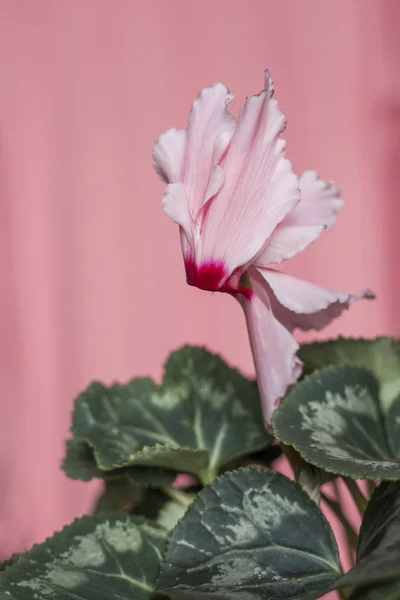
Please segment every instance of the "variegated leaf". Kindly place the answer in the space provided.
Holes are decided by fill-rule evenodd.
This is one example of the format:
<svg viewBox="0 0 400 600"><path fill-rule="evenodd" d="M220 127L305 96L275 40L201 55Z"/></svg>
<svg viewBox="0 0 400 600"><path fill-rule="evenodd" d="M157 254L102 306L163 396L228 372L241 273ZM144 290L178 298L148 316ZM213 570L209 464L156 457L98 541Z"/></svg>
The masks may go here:
<svg viewBox="0 0 400 600"><path fill-rule="evenodd" d="M201 348L185 347L171 355L167 363L163 384L159 388L151 379L135 379L126 385L115 384L110 387L95 382L76 399L72 431L75 440L86 443L93 453L96 472L110 473L117 469L138 467L145 468L155 467L194 474L204 482L212 480L224 466L241 457L249 455L268 446L272 437L265 432L256 383L249 380L223 362L221 358ZM87 462L80 468L69 459L68 454L64 466L66 473L88 478L95 472Z"/></svg>
<svg viewBox="0 0 400 600"><path fill-rule="evenodd" d="M389 337L380 337L373 339L356 339L339 337L338 339L321 342L317 342L301 345L299 355L304 364L304 374L309 374L316 370L321 369L329 365L347 364L366 368L372 372L378 380L380 385L380 398L384 412L388 409L396 397L400 395L400 341Z"/></svg>
<svg viewBox="0 0 400 600"><path fill-rule="evenodd" d="M299 599L313 600L320 597L326 589L340 574L339 558L335 539L328 523L318 507L298 485L282 475L265 469L245 468L223 475L201 492L171 535L156 590L169 594L171 598L181 600L197 600L204 598L220 600Z"/></svg>
<svg viewBox="0 0 400 600"><path fill-rule="evenodd" d="M170 485L176 479L176 472L172 470L158 467L131 466L123 467L107 470L100 469L97 465L93 450L86 441L78 438L73 438L66 441L66 453L62 467L67 476L75 480L89 481L95 478L103 479L107 481L120 478L125 476L137 484L150 484L156 486Z"/></svg>
<svg viewBox="0 0 400 600"><path fill-rule="evenodd" d="M158 575L165 544L166 532L164 528L145 519L121 516L102 517L98 516L79 519L59 533L20 557L17 563L0 574L0 598L16 600L105 600L116 598L120 600L146 600L153 589Z"/></svg>
<svg viewBox="0 0 400 600"><path fill-rule="evenodd" d="M342 365L330 367L317 371L294 387L275 412L273 418L273 426L276 437L285 444L293 445L306 461L327 471L355 478L377 480L400 480L400 456L394 452L398 446L398 439L400 435L400 423L393 419L390 429L385 427L385 418L379 398L379 384L373 374L364 368ZM399 411L400 396L392 405L390 411Z"/></svg>

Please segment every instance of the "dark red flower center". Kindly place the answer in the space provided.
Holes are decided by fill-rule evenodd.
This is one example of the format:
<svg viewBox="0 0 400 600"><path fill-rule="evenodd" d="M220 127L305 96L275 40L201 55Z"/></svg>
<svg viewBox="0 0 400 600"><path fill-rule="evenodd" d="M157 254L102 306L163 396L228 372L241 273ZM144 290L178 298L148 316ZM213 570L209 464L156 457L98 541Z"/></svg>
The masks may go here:
<svg viewBox="0 0 400 600"><path fill-rule="evenodd" d="M244 272L243 268L239 268L230 274L223 262L208 262L198 266L193 258L186 258L185 263L187 282L190 285L206 291L228 293L232 295L241 294L245 295L249 300L252 296L252 290L245 286L241 285L241 278Z"/></svg>

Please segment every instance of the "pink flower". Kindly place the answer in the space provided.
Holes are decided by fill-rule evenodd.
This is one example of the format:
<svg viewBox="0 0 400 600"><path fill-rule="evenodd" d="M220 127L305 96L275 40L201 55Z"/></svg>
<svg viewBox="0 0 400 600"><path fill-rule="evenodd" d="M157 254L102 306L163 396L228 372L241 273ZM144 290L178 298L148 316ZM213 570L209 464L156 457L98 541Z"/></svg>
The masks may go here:
<svg viewBox="0 0 400 600"><path fill-rule="evenodd" d="M156 171L167 184L163 198L164 212L178 224L188 283L204 290L225 292L234 295L244 307L266 425L270 423L271 415L278 402L301 374L302 364L296 355L298 345L291 333L296 326L304 330L320 329L336 317L356 299L373 297L369 291L357 296L327 290L279 272L270 267L296 255L317 239L322 230L333 227L336 214L342 205L338 190L330 183L323 183L315 172L308 171L298 180L285 156L285 142L279 137L286 125L285 118L273 96L273 83L267 70L265 77L265 89L258 95L247 98L237 120L227 110L232 97L224 85L218 83L204 89L193 104L187 130L168 129L154 145L153 155Z"/></svg>

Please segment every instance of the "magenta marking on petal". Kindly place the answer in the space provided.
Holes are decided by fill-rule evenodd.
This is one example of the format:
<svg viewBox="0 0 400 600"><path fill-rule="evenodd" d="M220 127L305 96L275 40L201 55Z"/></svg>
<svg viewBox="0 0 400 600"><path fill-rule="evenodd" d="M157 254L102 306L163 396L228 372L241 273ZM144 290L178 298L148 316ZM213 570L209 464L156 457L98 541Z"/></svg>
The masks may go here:
<svg viewBox="0 0 400 600"><path fill-rule="evenodd" d="M192 257L186 257L185 263L187 282L190 285L206 291L228 293L232 295L242 294L250 300L253 294L252 290L244 286L240 285L240 280L244 270L239 268L230 274L228 270L222 261L214 262L208 262L198 266Z"/></svg>

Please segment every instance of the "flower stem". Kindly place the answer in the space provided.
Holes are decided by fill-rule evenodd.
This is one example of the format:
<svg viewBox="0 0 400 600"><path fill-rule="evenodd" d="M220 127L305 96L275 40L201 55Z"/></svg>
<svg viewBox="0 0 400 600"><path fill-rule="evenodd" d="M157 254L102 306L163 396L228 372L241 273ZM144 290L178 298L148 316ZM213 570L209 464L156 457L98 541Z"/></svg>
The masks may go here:
<svg viewBox="0 0 400 600"><path fill-rule="evenodd" d="M299 453L291 446L281 444L282 449L293 471L295 479L297 482L309 496L313 500L319 505L320 499L320 488L323 482L323 474L320 469L304 461Z"/></svg>
<svg viewBox="0 0 400 600"><path fill-rule="evenodd" d="M199 478L202 485L205 486L212 483L217 477L218 476L218 472L213 470L209 470L208 468L204 468L199 474Z"/></svg>
<svg viewBox="0 0 400 600"><path fill-rule="evenodd" d="M355 550L357 547L358 541L358 537L356 531L355 531L345 515L339 502L330 498L323 492L321 492L321 498L331 509L339 519L343 526L344 527L349 544L350 547Z"/></svg>
<svg viewBox="0 0 400 600"><path fill-rule="evenodd" d="M181 490L171 487L167 486L163 486L162 489L165 495L181 504L186 507L191 505L195 497L195 494L189 494Z"/></svg>
<svg viewBox="0 0 400 600"><path fill-rule="evenodd" d="M289 463L294 475L296 480L299 471L301 462L301 458L299 454L292 446L281 443L281 447L285 456Z"/></svg>
<svg viewBox="0 0 400 600"><path fill-rule="evenodd" d="M356 481L352 479L347 477L343 477L344 482L346 485L360 513L362 517L364 513L368 504L368 501L362 493Z"/></svg>

